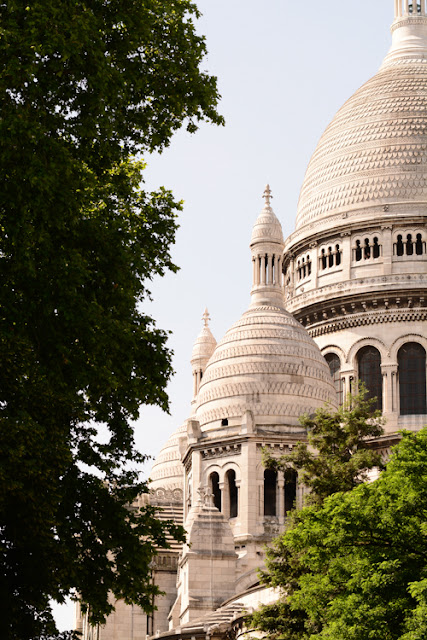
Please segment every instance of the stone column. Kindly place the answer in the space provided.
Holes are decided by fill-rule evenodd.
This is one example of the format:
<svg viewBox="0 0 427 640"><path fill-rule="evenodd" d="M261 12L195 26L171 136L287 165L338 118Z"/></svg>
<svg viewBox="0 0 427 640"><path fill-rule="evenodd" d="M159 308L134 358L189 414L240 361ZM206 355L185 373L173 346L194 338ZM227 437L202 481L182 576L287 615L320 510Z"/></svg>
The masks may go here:
<svg viewBox="0 0 427 640"><path fill-rule="evenodd" d="M310 252L311 266L312 272L311 277L313 288L318 288L318 277L319 263L317 253L317 242L312 242L310 245L311 254Z"/></svg>
<svg viewBox="0 0 427 640"><path fill-rule="evenodd" d="M347 370L341 370L342 385L343 393L343 400L345 403L346 397L347 399L348 394L353 393L354 389L354 384L356 377L356 373L354 369L349 369Z"/></svg>
<svg viewBox="0 0 427 640"><path fill-rule="evenodd" d="M279 470L277 473L277 478L276 501L276 512L279 519L279 524L283 525L285 520L284 513L284 490L285 484L283 471Z"/></svg>
<svg viewBox="0 0 427 640"><path fill-rule="evenodd" d="M351 278L352 249L351 244L351 232L343 232L340 234L341 240L341 247L342 249L341 262L343 274L342 279L345 280L350 280Z"/></svg>
<svg viewBox="0 0 427 640"><path fill-rule="evenodd" d="M392 225L386 225L381 227L382 231L382 248L383 270L383 275L387 275L392 273L392 258L393 254L392 237Z"/></svg>

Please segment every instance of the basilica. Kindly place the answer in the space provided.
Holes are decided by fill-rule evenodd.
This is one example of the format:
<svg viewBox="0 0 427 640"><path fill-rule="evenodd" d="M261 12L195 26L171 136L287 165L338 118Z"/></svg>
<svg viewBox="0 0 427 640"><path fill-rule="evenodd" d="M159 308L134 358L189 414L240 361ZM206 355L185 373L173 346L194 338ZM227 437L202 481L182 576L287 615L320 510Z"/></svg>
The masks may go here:
<svg viewBox="0 0 427 640"><path fill-rule="evenodd" d="M244 636L243 617L262 603L273 602L278 594L259 584L258 569L263 565L265 546L286 527L287 512L303 503L304 487L299 484L297 474L266 470L261 462L264 448L280 456L306 437L298 418L328 404L333 411L362 380L385 417L385 433L375 444L386 456L402 428L415 430L427 423L426 384L427 308L427 0L394 0L395 18L391 28L392 45L376 75L363 85L339 110L323 134L310 161L301 190L294 233L286 239L272 207L270 186L264 189L264 205L253 227L247 266L253 274L249 307L218 343L210 330L207 310L192 352L193 390L188 420L171 435L152 467L150 503L159 507L159 517L184 524L188 541L159 552L153 564L153 580L165 594L155 599L156 610L151 616L120 601L104 627L91 628L83 615L77 614L77 626L85 640L146 640L148 635L164 639L219 640Z"/></svg>

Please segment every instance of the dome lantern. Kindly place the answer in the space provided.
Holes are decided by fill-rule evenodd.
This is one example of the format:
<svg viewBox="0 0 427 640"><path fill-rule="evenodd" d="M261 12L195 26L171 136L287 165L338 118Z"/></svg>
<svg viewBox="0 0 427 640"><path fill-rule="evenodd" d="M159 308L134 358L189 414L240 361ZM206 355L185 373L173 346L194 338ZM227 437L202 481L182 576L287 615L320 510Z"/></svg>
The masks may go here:
<svg viewBox="0 0 427 640"><path fill-rule="evenodd" d="M209 327L209 322L210 316L206 307L202 317L204 324L201 331L195 341L192 352L191 362L193 373L193 403L196 398L207 363L214 351L217 343Z"/></svg>
<svg viewBox="0 0 427 640"><path fill-rule="evenodd" d="M282 263L282 257L284 245L282 227L270 204L272 196L270 187L267 183L263 196L265 200L265 205L257 219L253 228L250 246L252 255L253 275L253 281L251 293L253 305L268 304L283 304Z"/></svg>

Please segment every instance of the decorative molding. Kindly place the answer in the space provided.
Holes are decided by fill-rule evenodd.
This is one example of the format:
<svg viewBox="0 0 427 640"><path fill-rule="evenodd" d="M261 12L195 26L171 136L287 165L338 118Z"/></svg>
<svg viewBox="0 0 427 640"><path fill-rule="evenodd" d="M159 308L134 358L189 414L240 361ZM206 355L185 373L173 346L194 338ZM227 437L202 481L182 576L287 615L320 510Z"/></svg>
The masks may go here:
<svg viewBox="0 0 427 640"><path fill-rule="evenodd" d="M151 499L150 500L151 504L155 504L157 502L173 503L174 502L182 504L183 500L183 493L182 489L176 488L174 489L159 488L153 489L150 492Z"/></svg>
<svg viewBox="0 0 427 640"><path fill-rule="evenodd" d="M377 324L427 321L427 310L416 311L416 310L406 312L403 310L401 311L384 313L384 311L376 313L358 314L323 323L321 326L311 328L307 327L308 332L313 338L330 333L360 326Z"/></svg>
<svg viewBox="0 0 427 640"><path fill-rule="evenodd" d="M239 455L241 455L241 446L240 442L235 444L226 445L220 446L216 446L208 448L201 450L201 455L203 460L222 458Z"/></svg>

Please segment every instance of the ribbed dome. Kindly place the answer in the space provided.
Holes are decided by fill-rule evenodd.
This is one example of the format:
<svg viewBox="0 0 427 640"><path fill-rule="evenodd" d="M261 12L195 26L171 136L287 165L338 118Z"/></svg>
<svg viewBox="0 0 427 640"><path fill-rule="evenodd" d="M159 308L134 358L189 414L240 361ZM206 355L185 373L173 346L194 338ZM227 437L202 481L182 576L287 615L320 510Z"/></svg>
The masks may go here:
<svg viewBox="0 0 427 640"><path fill-rule="evenodd" d="M251 245L257 242L268 242L283 243L283 236L281 224L274 213L271 207L266 205L259 215L253 228L251 240Z"/></svg>
<svg viewBox="0 0 427 640"><path fill-rule="evenodd" d="M298 426L300 416L305 413L312 413L327 402L336 407L336 395L329 369L318 347L299 322L280 306L251 306L225 335L218 344L207 366L197 398L196 416L202 427L209 428L209 423L225 418L242 417L249 408L259 422Z"/></svg>
<svg viewBox="0 0 427 640"><path fill-rule="evenodd" d="M372 216L370 209L374 206L409 202L426 206L427 200L427 19L414 17L395 23L392 48L379 72L353 95L338 112L321 138L308 166L300 196L296 226L300 228L321 219L326 219L336 214Z"/></svg>
<svg viewBox="0 0 427 640"><path fill-rule="evenodd" d="M203 316L204 324L201 331L195 341L192 352L191 361L192 365L205 364L212 355L217 343L208 325L209 314L206 308Z"/></svg>
<svg viewBox="0 0 427 640"><path fill-rule="evenodd" d="M155 490L161 488L167 490L180 490L182 495L184 480L184 469L181 460L179 448L179 439L186 435L186 425L184 424L173 433L161 450L153 465L150 476L150 489Z"/></svg>
<svg viewBox="0 0 427 640"><path fill-rule="evenodd" d="M271 192L269 184L265 186L264 196L266 200L265 206L259 215L253 227L251 241L250 245L252 246L257 243L263 242L270 243L278 243L283 244L283 234L281 225L273 210L270 205Z"/></svg>

